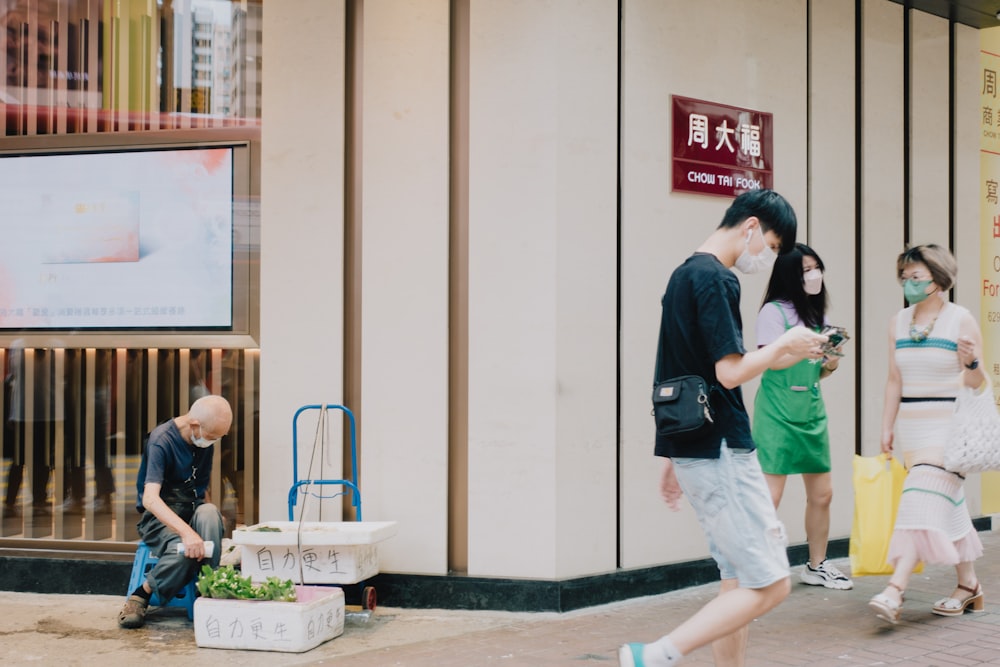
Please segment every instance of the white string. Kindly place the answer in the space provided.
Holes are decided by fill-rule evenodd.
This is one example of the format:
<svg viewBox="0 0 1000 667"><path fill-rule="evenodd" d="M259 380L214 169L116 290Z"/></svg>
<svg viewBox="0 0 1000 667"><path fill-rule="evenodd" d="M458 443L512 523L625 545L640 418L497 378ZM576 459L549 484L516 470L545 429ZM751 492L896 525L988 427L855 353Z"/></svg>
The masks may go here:
<svg viewBox="0 0 1000 667"><path fill-rule="evenodd" d="M328 410L325 404L321 406L316 430L307 473L308 484L303 499L297 529L297 548L298 552L299 580L301 584L305 584L302 550L302 526L306 513L306 501L311 494L310 490L313 480L313 467L318 444L320 451L320 468L322 472L323 462L323 456ZM319 495L320 503L319 516L322 521L322 494Z"/></svg>

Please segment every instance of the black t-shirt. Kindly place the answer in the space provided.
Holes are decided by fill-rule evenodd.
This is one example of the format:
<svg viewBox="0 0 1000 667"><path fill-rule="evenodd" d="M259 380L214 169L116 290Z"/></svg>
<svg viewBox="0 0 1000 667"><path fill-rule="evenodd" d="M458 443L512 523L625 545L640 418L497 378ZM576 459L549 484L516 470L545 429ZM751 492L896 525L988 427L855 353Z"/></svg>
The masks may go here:
<svg viewBox="0 0 1000 667"><path fill-rule="evenodd" d="M136 506L140 513L144 512L143 499L145 484L149 482L161 484L160 498L171 505L171 499L181 497L199 501L204 499L210 481L215 445L205 448L195 447L184 439L173 418L159 425L150 433L142 455L136 483L138 493Z"/></svg>
<svg viewBox="0 0 1000 667"><path fill-rule="evenodd" d="M659 345L660 366L658 380L692 374L702 376L711 387L710 401L714 411L714 422L709 429L700 431L695 435L656 436L655 455L667 457L719 458L721 440L725 438L730 448L754 449L749 422L740 387L726 389L719 384L715 372L715 362L730 354L745 354L740 311L740 284L738 278L713 255L706 253L695 253L672 273L663 297Z"/></svg>

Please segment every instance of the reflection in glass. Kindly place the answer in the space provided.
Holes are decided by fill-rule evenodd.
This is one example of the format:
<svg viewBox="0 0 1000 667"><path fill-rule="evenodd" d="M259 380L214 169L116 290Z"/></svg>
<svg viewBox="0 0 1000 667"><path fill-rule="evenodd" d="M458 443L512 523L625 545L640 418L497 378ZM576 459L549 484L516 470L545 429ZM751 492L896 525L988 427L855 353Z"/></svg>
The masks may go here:
<svg viewBox="0 0 1000 667"><path fill-rule="evenodd" d="M234 424L219 446L209 493L225 514L227 528L257 520L256 485L259 352L255 349L85 348L76 346L68 325L61 337L32 342L29 333L0 349L3 378L0 429L0 538L119 542L136 540L135 481L145 435L160 422L184 413L193 400L206 391L226 396L234 409ZM159 130L242 127L259 137L262 52L262 2L255 0L0 0L0 28L5 41L0 53L0 100L6 137L90 133L122 133L136 144ZM238 225L232 234L236 261L245 262L259 250L255 233Z"/></svg>
<svg viewBox="0 0 1000 667"><path fill-rule="evenodd" d="M28 348L14 345L2 352L4 367L2 469L0 481L2 537L131 541L136 538L135 484L145 435L158 424L186 412L192 401L207 393L217 393L228 399L235 413L231 431L220 442L210 493L222 510L230 533L237 523L252 523L257 515L256 499L245 495L245 489L253 489L257 454L256 419L258 408L256 350L193 350Z"/></svg>
<svg viewBox="0 0 1000 667"><path fill-rule="evenodd" d="M0 81L0 103L6 104L6 135L58 134L96 131L105 132L258 124L260 116L261 47L261 1L197 0L161 0L156 3L132 0L0 0L0 23L6 44L0 52L0 64L7 73Z"/></svg>

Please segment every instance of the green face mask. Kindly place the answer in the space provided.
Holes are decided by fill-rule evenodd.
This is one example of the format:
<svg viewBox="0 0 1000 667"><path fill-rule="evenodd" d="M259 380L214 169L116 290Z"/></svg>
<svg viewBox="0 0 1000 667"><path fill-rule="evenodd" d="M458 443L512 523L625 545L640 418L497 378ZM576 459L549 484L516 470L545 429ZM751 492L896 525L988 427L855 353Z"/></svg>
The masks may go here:
<svg viewBox="0 0 1000 667"><path fill-rule="evenodd" d="M926 291L927 287L932 284L932 280L928 280L918 281L909 279L904 282L903 287L904 296L906 300L911 306L919 303L926 299L929 295Z"/></svg>

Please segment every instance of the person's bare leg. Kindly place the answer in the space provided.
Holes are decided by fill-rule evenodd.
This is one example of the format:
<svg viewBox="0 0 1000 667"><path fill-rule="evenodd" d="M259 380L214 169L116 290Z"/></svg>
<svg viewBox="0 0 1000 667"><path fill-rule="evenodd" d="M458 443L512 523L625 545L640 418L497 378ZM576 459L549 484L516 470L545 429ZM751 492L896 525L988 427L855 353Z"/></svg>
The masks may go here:
<svg viewBox="0 0 1000 667"><path fill-rule="evenodd" d="M910 554L900 557L896 562L894 571L887 586L883 589L882 594L897 603L902 604L902 592L906 590L911 575L918 562L916 555Z"/></svg>
<svg viewBox="0 0 1000 667"><path fill-rule="evenodd" d="M974 569L974 562L968 561L966 562L962 562L955 566L959 584L969 587L974 587L978 582L977 576Z"/></svg>
<svg viewBox="0 0 1000 667"><path fill-rule="evenodd" d="M782 498L787 476L763 473L770 493L774 507L777 509L779 506Z"/></svg>
<svg viewBox="0 0 1000 667"><path fill-rule="evenodd" d="M717 666L725 666L740 667L744 664L749 632L749 622L732 633L714 641L712 645L713 658ZM719 595L738 588L738 579L726 579L721 582ZM780 501L780 492L775 507ZM783 487L785 478L781 477Z"/></svg>
<svg viewBox="0 0 1000 667"><path fill-rule="evenodd" d="M979 583L977 576L974 569L974 562L968 561L959 563L955 566L958 584L967 588L975 590ZM950 596L959 600L963 600L973 595L966 590L962 589L956 587L955 591Z"/></svg>
<svg viewBox="0 0 1000 667"><path fill-rule="evenodd" d="M749 622L769 611L786 598L790 590L790 580L786 577L766 587L758 589L739 588L735 579L722 580L719 595L704 606L693 616L670 633L670 639L681 653L685 655L712 642L716 665L720 667L740 667L744 665Z"/></svg>
<svg viewBox="0 0 1000 667"><path fill-rule="evenodd" d="M832 477L830 473L818 473L816 474L803 474L803 478L807 499L805 515L805 527L809 552L809 562L812 567L817 567L827 556L830 521L830 507L833 493L832 488Z"/></svg>
<svg viewBox="0 0 1000 667"><path fill-rule="evenodd" d="M932 609L935 614L946 616L959 616L970 610L974 612L984 611L984 597L972 561L964 561L955 566L957 581L956 587L951 594L935 602Z"/></svg>

